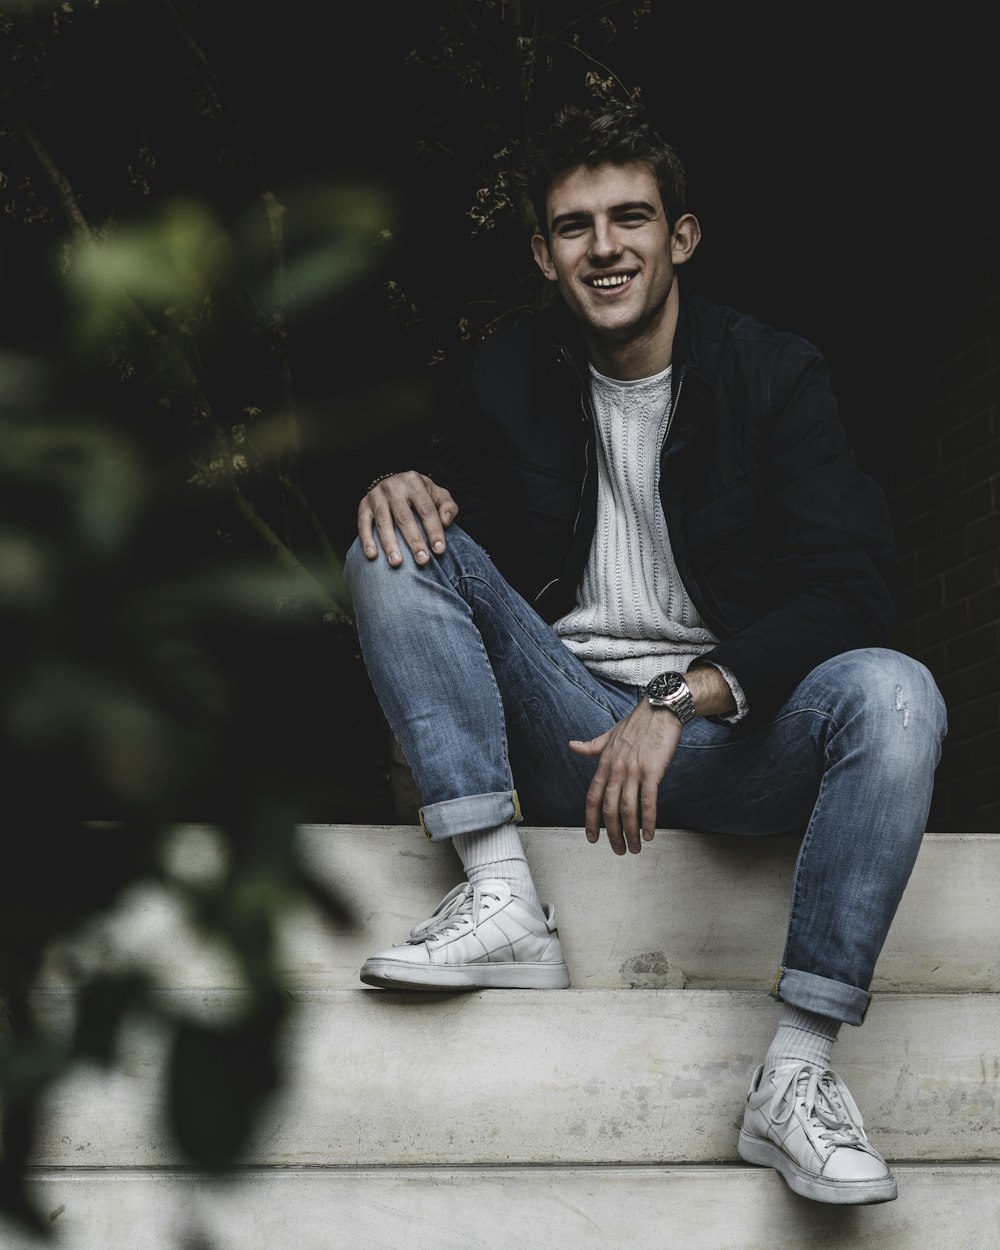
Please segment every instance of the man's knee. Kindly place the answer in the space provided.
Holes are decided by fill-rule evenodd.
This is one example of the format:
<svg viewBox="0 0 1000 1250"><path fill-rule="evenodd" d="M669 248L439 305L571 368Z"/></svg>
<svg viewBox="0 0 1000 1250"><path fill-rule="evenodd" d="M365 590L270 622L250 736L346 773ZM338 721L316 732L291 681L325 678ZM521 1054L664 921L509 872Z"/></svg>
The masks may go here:
<svg viewBox="0 0 1000 1250"><path fill-rule="evenodd" d="M947 730L946 707L934 678L926 666L911 657L887 648L870 648L847 652L831 658L809 676L825 685L834 687L842 713L871 720L876 724L895 727L906 732L905 737L924 738L930 746L938 748Z"/></svg>
<svg viewBox="0 0 1000 1250"><path fill-rule="evenodd" d="M409 578L404 565L396 569L390 565L376 537L378 553L374 559L365 555L360 539L356 539L346 554L343 568L345 581L351 596L353 614L358 621L376 622L394 619L400 609Z"/></svg>
<svg viewBox="0 0 1000 1250"><path fill-rule="evenodd" d="M344 560L344 576L352 597L355 615L379 613L420 612L421 605L440 604L440 592L450 593L460 586L466 573L490 578L496 576L488 556L459 526L452 526L447 532L445 553L434 556L425 565L418 565L404 545L402 563L394 566L388 562L376 532L375 539L378 553L373 559L366 556L358 538L353 542Z"/></svg>
<svg viewBox="0 0 1000 1250"><path fill-rule="evenodd" d="M377 534L374 538L378 553L373 559L365 555L360 538L355 539L347 553L344 562L344 577L352 596L356 610L372 601L380 602L396 595L403 590L411 579L411 574L419 571L418 567L404 547L404 560L398 567L390 565Z"/></svg>

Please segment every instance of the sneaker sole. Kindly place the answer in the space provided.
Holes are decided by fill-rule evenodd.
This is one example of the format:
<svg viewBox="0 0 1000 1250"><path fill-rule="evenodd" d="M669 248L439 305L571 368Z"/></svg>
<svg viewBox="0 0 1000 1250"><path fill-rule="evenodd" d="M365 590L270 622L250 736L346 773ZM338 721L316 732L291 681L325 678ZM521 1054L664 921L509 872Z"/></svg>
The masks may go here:
<svg viewBox="0 0 1000 1250"><path fill-rule="evenodd" d="M441 966L418 966L388 959L368 959L361 969L360 978L364 983L382 988L412 990L470 989L483 988L568 989L570 982L567 964L496 964Z"/></svg>
<svg viewBox="0 0 1000 1250"><path fill-rule="evenodd" d="M790 1189L804 1197L829 1204L852 1205L873 1204L891 1201L897 1199L897 1184L892 1175L881 1179L861 1181L830 1181L807 1173L774 1144L752 1135L741 1128L738 1145L738 1153L743 1160L754 1165L769 1167L779 1172Z"/></svg>

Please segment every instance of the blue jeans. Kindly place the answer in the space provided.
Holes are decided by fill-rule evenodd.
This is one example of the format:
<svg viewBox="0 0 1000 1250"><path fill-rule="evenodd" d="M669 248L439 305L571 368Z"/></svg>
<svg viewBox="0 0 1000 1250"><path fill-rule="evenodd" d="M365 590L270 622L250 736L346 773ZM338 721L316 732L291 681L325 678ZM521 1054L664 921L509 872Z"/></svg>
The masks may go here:
<svg viewBox="0 0 1000 1250"><path fill-rule="evenodd" d="M658 792L658 826L752 836L803 831L795 869L785 951L770 993L788 1003L858 1025L864 1019L874 969L923 838L946 721L942 697L925 666L890 649L866 649L838 655L813 670L766 723L734 727L699 718L689 723ZM445 553L420 568L404 548L404 563L393 569L383 555L369 562L355 542L345 564L364 658L377 697L422 795L421 823L427 836L436 841L522 817L529 825L582 826L584 798L597 761L571 752L567 740L595 738L630 713L642 691L602 678L585 668L523 598L508 585L482 549L453 524Z"/></svg>

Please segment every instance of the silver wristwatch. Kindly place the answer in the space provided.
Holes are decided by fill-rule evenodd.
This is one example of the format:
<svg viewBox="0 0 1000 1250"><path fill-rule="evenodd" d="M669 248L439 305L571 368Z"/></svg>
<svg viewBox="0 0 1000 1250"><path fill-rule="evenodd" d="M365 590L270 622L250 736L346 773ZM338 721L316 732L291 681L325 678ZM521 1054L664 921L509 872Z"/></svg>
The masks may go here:
<svg viewBox="0 0 1000 1250"><path fill-rule="evenodd" d="M696 716L696 711L690 689L682 673L674 671L668 671L655 676L646 687L647 702L654 708L666 708L674 712L683 727Z"/></svg>

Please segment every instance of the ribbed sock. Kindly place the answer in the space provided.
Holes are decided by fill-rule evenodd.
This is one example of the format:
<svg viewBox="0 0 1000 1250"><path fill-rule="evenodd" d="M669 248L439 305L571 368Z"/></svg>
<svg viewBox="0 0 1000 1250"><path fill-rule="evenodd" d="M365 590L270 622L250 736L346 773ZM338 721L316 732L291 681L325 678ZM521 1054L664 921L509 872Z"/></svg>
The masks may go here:
<svg viewBox="0 0 1000 1250"><path fill-rule="evenodd" d="M812 1063L824 1069L829 1067L833 1045L838 1035L841 1025L839 1020L786 1004L785 1003L775 1035L764 1061L765 1072L770 1072L779 1067L804 1062Z"/></svg>
<svg viewBox="0 0 1000 1250"><path fill-rule="evenodd" d="M506 823L494 828L456 835L452 841L464 867L468 879L473 885L488 879L499 879L509 882L513 895L541 911L541 904L528 866L519 834L514 824Z"/></svg>

